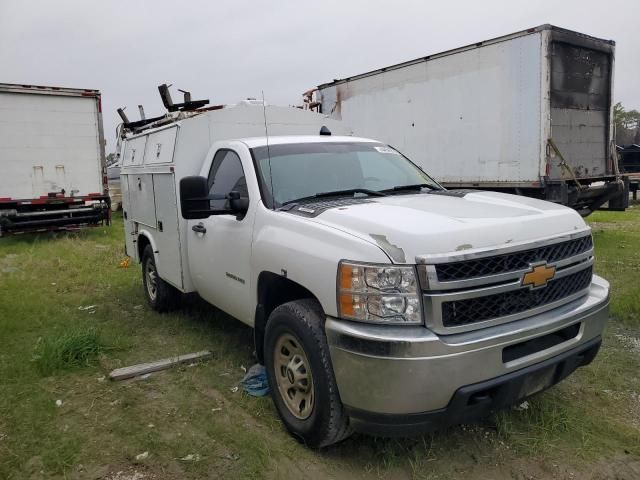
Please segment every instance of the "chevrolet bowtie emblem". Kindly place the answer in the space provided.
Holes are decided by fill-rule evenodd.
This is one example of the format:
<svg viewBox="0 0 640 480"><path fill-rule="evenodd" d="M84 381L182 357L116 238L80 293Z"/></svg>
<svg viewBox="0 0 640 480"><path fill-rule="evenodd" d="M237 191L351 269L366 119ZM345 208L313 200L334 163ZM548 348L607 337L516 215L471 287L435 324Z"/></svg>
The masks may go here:
<svg viewBox="0 0 640 480"><path fill-rule="evenodd" d="M532 288L536 288L544 286L555 276L556 268L553 266L549 266L546 264L532 265L530 271L526 272L523 276L521 284L523 287L528 286Z"/></svg>

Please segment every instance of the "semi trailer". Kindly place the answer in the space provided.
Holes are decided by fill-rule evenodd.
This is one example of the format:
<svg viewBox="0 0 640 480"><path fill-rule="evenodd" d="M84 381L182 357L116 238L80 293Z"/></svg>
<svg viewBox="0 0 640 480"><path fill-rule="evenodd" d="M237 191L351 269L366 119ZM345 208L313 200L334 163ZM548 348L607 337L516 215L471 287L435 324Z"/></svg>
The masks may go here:
<svg viewBox="0 0 640 480"><path fill-rule="evenodd" d="M0 235L38 231L65 230L110 223L110 205L104 152L105 146L102 122L101 95L98 90L11 84L2 83L0 87L0 202Z"/></svg>
<svg viewBox="0 0 640 480"><path fill-rule="evenodd" d="M541 26L322 84L304 94L305 106L348 123L357 135L377 138L400 149L448 188L486 189L530 196L570 206L585 215L606 204L613 209L624 209L629 201L617 165L612 125L612 100L615 42L548 25Z"/></svg>

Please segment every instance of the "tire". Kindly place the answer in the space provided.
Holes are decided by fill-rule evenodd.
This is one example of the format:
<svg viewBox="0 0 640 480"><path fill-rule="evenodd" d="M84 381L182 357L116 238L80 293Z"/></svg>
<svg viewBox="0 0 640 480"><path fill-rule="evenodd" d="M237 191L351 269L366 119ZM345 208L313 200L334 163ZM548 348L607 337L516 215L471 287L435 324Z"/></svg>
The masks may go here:
<svg viewBox="0 0 640 480"><path fill-rule="evenodd" d="M324 330L324 314L317 300L305 299L289 302L278 307L271 314L267 323L265 335L265 363L269 384L276 409L285 426L290 433L308 446L314 448L321 448L338 442L346 438L352 433L348 417L344 411L339 395L329 356L329 350Z"/></svg>
<svg viewBox="0 0 640 480"><path fill-rule="evenodd" d="M179 303L181 296L179 291L161 279L158 274L154 254L151 246L147 245L143 251L142 262L142 273L144 292L147 301L151 308L158 312L166 312L175 308Z"/></svg>

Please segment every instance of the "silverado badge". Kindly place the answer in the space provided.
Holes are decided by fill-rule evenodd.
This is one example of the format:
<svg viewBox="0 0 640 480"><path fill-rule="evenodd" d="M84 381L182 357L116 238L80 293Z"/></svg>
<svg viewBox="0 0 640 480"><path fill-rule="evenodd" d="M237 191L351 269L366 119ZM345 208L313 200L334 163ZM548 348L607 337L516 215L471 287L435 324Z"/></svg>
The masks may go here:
<svg viewBox="0 0 640 480"><path fill-rule="evenodd" d="M530 270L523 275L521 283L522 287L529 286L535 288L546 286L549 281L554 278L556 270L555 266L548 266L545 262L544 264L532 265Z"/></svg>

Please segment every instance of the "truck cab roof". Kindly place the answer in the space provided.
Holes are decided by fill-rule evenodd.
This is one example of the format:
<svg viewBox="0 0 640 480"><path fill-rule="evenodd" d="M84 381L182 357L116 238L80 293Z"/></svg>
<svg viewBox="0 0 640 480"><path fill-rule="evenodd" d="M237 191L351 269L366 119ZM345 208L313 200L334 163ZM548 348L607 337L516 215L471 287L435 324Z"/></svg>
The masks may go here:
<svg viewBox="0 0 640 480"><path fill-rule="evenodd" d="M251 137L236 140L243 142L248 148L255 148L270 145L274 145L298 143L337 143L341 142L360 143L374 142L379 143L378 141L370 139L358 137L346 136L310 135L286 135L288 136Z"/></svg>

